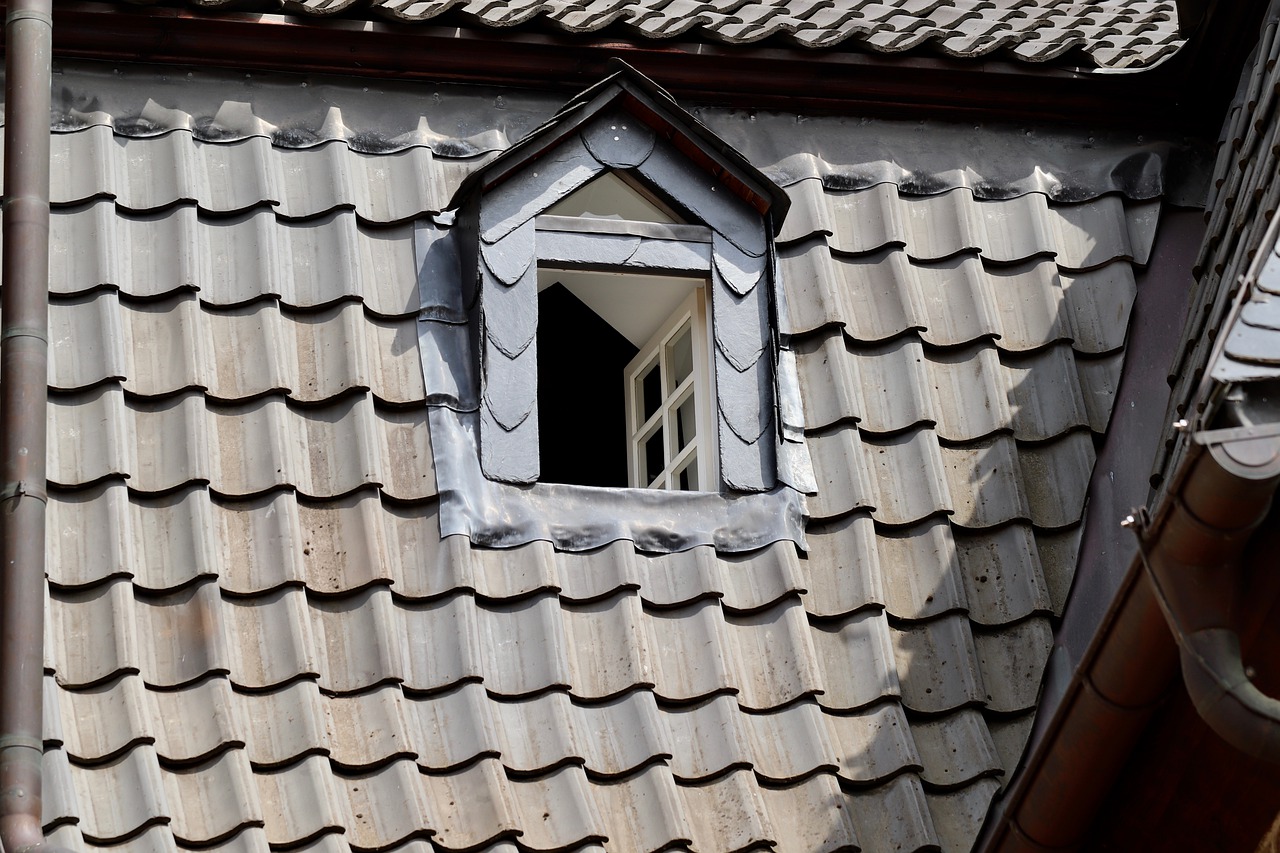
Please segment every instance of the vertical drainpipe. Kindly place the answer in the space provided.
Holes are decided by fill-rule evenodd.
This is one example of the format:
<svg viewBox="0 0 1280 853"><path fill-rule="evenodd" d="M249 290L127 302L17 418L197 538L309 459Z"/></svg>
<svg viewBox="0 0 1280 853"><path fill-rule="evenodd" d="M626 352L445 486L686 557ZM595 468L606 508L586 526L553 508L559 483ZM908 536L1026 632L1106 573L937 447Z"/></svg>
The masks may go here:
<svg viewBox="0 0 1280 853"><path fill-rule="evenodd" d="M45 552L48 263L49 243L49 162L52 0L8 0L5 35L5 95L2 295L0 310L0 841L6 853L50 848L43 836L41 821L42 704Z"/></svg>

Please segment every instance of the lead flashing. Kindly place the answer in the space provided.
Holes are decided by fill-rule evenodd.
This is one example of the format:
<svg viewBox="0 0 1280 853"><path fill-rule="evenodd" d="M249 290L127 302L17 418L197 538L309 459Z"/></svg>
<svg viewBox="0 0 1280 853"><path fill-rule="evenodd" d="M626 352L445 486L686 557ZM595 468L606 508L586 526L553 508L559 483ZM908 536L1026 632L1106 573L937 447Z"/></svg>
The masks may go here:
<svg viewBox="0 0 1280 853"><path fill-rule="evenodd" d="M564 551L587 551L622 539L633 542L637 550L654 553L670 553L710 544L723 553L752 551L780 541L790 541L807 551L804 529L806 513L802 494L787 486L778 486L770 492L740 495L636 489L611 489L563 484L537 483L521 486L486 479L478 464L478 415L455 411L442 406L431 406L428 412L440 499L439 519L442 537L461 533L477 546L507 548L543 540Z"/></svg>

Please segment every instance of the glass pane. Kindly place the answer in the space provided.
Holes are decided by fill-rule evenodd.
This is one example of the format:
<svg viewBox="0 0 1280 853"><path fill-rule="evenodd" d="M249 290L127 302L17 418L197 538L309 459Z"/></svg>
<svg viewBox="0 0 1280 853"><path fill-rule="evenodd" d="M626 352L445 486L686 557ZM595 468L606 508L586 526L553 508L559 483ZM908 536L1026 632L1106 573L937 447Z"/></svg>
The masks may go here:
<svg viewBox="0 0 1280 853"><path fill-rule="evenodd" d="M637 378L635 392L639 407L637 428L642 425L659 410L663 399L660 368L656 361Z"/></svg>
<svg viewBox="0 0 1280 853"><path fill-rule="evenodd" d="M663 430L660 425L644 442L644 469L642 473L642 482L649 483L663 471L666 461L663 440L664 442Z"/></svg>
<svg viewBox="0 0 1280 853"><path fill-rule="evenodd" d="M690 455L689 459L685 462L683 467L678 474L676 479L679 490L690 491L695 491L699 490L697 459L696 453Z"/></svg>
<svg viewBox="0 0 1280 853"><path fill-rule="evenodd" d="M693 372L693 354L691 328L686 324L667 345L668 386L667 394L673 393L678 386Z"/></svg>
<svg viewBox="0 0 1280 853"><path fill-rule="evenodd" d="M697 427L696 422L697 413L694 394L690 394L686 400L680 404L676 411L676 437L677 443L676 452L683 450L696 436Z"/></svg>

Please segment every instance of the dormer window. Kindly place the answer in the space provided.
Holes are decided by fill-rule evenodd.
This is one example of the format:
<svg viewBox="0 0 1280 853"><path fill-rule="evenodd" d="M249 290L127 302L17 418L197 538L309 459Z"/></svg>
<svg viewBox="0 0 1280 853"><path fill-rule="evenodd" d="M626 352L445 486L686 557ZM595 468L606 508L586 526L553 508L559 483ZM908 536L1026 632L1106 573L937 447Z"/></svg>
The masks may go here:
<svg viewBox="0 0 1280 853"><path fill-rule="evenodd" d="M803 543L802 493L813 489L799 416L793 358L775 331L774 215L786 211L787 196L641 76L628 68L585 93L547 124L463 181L449 213L419 227L421 338L444 535L466 533L477 543L502 545L543 538L574 551L626 537L647 550L675 550L706 541L732 552L784 538Z"/></svg>
<svg viewBox="0 0 1280 853"><path fill-rule="evenodd" d="M715 465L710 316L706 308L706 278L629 271L606 263L591 264L591 249L581 249L582 262L573 267L538 259L538 355L540 481L600 486L716 491L720 486ZM651 225L684 225L668 207L616 173L607 172L537 216L534 229L541 245L571 238L587 246L598 241L600 257L607 259L618 237L655 232ZM685 237L702 237L702 233L686 228ZM671 237L677 233L668 226L662 233Z"/></svg>

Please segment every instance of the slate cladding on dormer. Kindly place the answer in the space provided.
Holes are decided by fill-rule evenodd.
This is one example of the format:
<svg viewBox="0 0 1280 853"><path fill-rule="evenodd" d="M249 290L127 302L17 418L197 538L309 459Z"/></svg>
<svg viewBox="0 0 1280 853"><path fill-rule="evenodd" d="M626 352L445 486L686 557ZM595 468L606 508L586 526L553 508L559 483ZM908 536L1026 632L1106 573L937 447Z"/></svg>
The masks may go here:
<svg viewBox="0 0 1280 853"><path fill-rule="evenodd" d="M428 396L440 398L432 413L437 472L443 473L442 530L467 535L480 544L508 546L543 538L571 551L595 548L621 537L655 553L711 543L724 550L749 550L784 538L803 546L803 493L815 491L800 411L795 356L774 318L785 299L773 252L773 231L790 204L787 195L639 73L627 66L579 97L544 126L466 178L444 215L419 223L417 236L423 348L442 362L425 368ZM714 421L718 426L718 482L698 494L656 494L539 483L537 345L539 262L553 261L603 269L686 274L707 280L713 333ZM607 171L624 171L684 214L683 231L636 224L597 228L569 236L534 228L539 215ZM479 474L462 459L478 456Z"/></svg>

